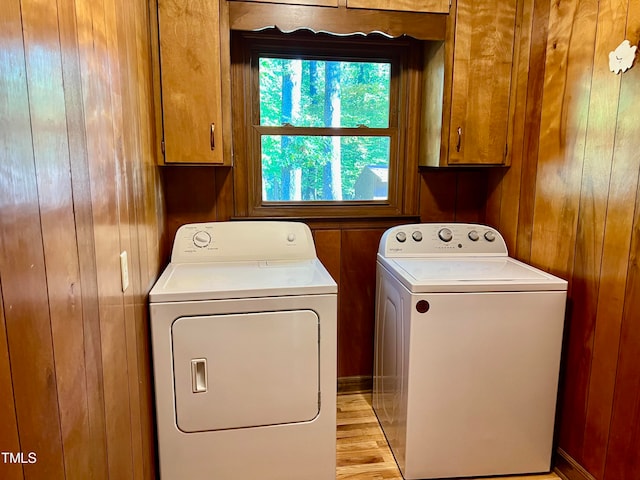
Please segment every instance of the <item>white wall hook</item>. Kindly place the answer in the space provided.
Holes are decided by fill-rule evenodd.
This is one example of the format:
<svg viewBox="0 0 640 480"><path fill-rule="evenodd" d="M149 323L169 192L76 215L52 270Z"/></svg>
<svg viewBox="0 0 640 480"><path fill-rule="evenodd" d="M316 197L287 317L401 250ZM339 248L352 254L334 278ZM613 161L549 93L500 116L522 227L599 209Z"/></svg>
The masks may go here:
<svg viewBox="0 0 640 480"><path fill-rule="evenodd" d="M623 71L623 73L632 67L636 54L637 46L631 46L629 40L624 40L616 49L609 54L609 67L612 72L617 74Z"/></svg>

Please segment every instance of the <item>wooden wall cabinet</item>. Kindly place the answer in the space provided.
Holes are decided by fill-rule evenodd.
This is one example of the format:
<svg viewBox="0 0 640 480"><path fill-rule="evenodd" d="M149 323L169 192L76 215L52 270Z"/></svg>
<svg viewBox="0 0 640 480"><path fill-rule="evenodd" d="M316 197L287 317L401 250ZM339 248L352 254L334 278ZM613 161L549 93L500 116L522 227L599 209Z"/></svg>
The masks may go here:
<svg viewBox="0 0 640 480"><path fill-rule="evenodd" d="M241 1L263 3L316 6L338 7L343 6L350 8L376 10L386 10L425 13L449 13L451 0L229 0L232 1Z"/></svg>
<svg viewBox="0 0 640 480"><path fill-rule="evenodd" d="M389 10L404 11L426 13L449 13L451 0L346 0L346 4L347 8L357 8L379 10Z"/></svg>
<svg viewBox="0 0 640 480"><path fill-rule="evenodd" d="M338 0L240 0L243 1L261 3L270 3L283 4L296 5L319 6L338 7ZM233 1L240 1L238 0L230 0Z"/></svg>
<svg viewBox="0 0 640 480"><path fill-rule="evenodd" d="M157 0L157 50L155 54L156 86L156 97L161 99L156 122L161 142L159 164L198 164L231 165L230 117L229 46L228 11L224 0L192 0L188 2L173 0Z"/></svg>
<svg viewBox="0 0 640 480"><path fill-rule="evenodd" d="M423 91L423 119L421 141L420 166L431 166L508 165L508 145L511 132L513 101L515 92L513 79L517 17L519 0L458 0L455 4L455 14L448 18L446 42L431 43L426 46Z"/></svg>

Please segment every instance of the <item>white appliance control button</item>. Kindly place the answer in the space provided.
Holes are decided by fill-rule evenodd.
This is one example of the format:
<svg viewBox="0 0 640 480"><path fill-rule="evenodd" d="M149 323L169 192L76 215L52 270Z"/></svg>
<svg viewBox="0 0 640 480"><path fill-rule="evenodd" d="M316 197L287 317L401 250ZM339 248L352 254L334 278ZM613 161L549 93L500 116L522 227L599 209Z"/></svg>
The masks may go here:
<svg viewBox="0 0 640 480"><path fill-rule="evenodd" d="M450 242L452 240L453 236L451 230L448 228L443 228L438 231L438 236L442 241L446 242Z"/></svg>
<svg viewBox="0 0 640 480"><path fill-rule="evenodd" d="M401 231L396 234L396 238L398 241L402 243L406 241L406 234L403 232Z"/></svg>
<svg viewBox="0 0 640 480"><path fill-rule="evenodd" d="M194 234L193 238L193 242L196 247L200 248L204 248L210 245L212 239L210 234L205 231L199 231Z"/></svg>
<svg viewBox="0 0 640 480"><path fill-rule="evenodd" d="M474 242L479 240L479 235L477 231L475 230L473 230L468 233L468 237L471 241L475 241Z"/></svg>
<svg viewBox="0 0 640 480"><path fill-rule="evenodd" d="M421 232L419 231L415 231L412 233L412 237L414 241L418 242L422 241L423 237Z"/></svg>
<svg viewBox="0 0 640 480"><path fill-rule="evenodd" d="M293 242L295 241L296 237L294 233L289 233L287 237L287 241L289 242Z"/></svg>
<svg viewBox="0 0 640 480"><path fill-rule="evenodd" d="M491 242L495 241L496 237L493 231L488 231L486 233L485 231L484 237L487 241Z"/></svg>

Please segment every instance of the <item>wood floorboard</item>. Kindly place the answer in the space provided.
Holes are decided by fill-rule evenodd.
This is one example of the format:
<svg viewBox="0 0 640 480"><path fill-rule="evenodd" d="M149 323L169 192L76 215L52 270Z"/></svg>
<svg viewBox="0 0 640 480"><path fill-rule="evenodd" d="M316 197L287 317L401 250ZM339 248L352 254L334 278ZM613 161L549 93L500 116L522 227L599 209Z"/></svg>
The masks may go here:
<svg viewBox="0 0 640 480"><path fill-rule="evenodd" d="M371 393L366 393L338 394L337 403L337 480L403 480L371 406ZM555 473L538 475L495 477L497 480L561 480ZM480 479L464 479L467 480L491 480L487 476Z"/></svg>

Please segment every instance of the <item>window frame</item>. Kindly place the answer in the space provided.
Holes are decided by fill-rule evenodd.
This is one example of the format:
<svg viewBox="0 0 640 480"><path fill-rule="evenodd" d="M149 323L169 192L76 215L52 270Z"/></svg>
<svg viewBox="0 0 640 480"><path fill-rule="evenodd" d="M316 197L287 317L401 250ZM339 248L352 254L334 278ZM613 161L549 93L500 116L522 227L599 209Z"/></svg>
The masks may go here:
<svg viewBox="0 0 640 480"><path fill-rule="evenodd" d="M406 162L407 134L411 103L419 105L419 98L410 103L409 92L412 88L413 76L408 74L410 62L415 61L409 47L416 42L409 38L391 39L381 36L359 36L339 37L309 32L287 34L272 30L259 32L232 32L232 84L235 88L233 125L234 137L234 157L235 215L239 217L260 217L333 218L390 217L416 214L417 206L409 198L417 192L417 160ZM383 61L391 63L389 128L260 126L259 56L298 57L344 61ZM261 134L284 134L293 133L339 136L390 136L388 195L387 200L300 201L263 201L262 182ZM415 173L407 166L415 164Z"/></svg>

